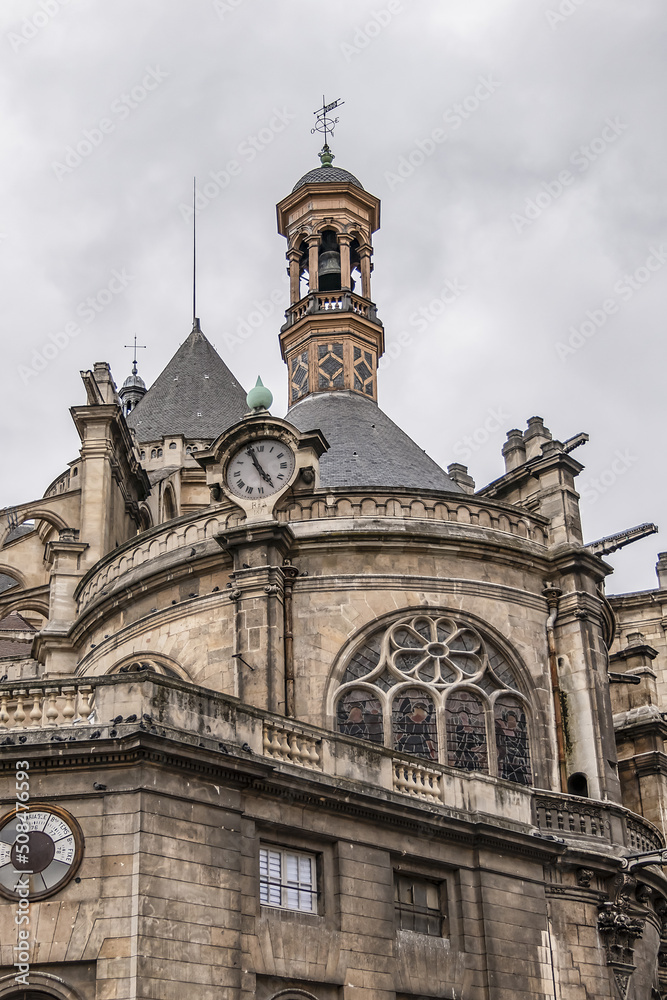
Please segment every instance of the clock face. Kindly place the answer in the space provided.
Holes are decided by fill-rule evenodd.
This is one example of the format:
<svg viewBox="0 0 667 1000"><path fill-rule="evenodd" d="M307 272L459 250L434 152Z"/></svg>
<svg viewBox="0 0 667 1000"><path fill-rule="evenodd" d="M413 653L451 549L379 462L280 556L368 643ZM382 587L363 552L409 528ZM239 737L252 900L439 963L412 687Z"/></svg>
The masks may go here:
<svg viewBox="0 0 667 1000"><path fill-rule="evenodd" d="M33 806L27 811L13 812L0 822L0 893L11 898L18 898L17 883L29 887L29 898L36 899L54 893L74 874L80 863L82 855L82 837L76 821L61 809L57 811L50 807Z"/></svg>
<svg viewBox="0 0 667 1000"><path fill-rule="evenodd" d="M248 499L256 499L269 496L278 492L289 482L295 468L295 457L290 447L276 438L262 438L246 443L234 453L227 467L226 478L228 487L235 495Z"/></svg>

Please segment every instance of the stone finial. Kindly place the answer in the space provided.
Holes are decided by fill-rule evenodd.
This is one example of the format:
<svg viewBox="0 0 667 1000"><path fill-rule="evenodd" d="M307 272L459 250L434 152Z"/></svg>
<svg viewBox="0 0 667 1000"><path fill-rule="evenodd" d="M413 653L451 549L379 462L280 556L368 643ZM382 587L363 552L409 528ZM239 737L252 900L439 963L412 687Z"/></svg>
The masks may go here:
<svg viewBox="0 0 667 1000"><path fill-rule="evenodd" d="M466 492L472 494L475 489L475 480L469 475L467 466L457 463L452 463L447 468L447 472L450 478Z"/></svg>
<svg viewBox="0 0 667 1000"><path fill-rule="evenodd" d="M526 451L523 433L518 429L512 429L507 432L507 440L502 448L502 454L505 461L505 467L507 473L526 463Z"/></svg>
<svg viewBox="0 0 667 1000"><path fill-rule="evenodd" d="M529 460L541 456L543 444L552 439L551 432L544 426L543 419L537 415L528 419L528 427L523 436L526 449L526 458Z"/></svg>
<svg viewBox="0 0 667 1000"><path fill-rule="evenodd" d="M646 639L643 633L639 631L635 631L627 634L626 638L626 642L627 646L635 646L642 645L646 644Z"/></svg>
<svg viewBox="0 0 667 1000"><path fill-rule="evenodd" d="M658 553L658 561L656 565L656 571L658 579L658 585L660 589L667 589L667 552Z"/></svg>

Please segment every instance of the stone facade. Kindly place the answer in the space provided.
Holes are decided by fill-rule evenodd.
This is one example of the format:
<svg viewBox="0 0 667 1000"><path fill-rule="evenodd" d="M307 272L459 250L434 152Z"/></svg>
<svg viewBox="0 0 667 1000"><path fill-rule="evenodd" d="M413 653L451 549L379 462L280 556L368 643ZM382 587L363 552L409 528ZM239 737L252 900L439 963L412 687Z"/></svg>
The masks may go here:
<svg viewBox="0 0 667 1000"><path fill-rule="evenodd" d="M379 202L349 174L327 165L306 175L279 207L279 226L288 240L292 301L280 336L287 361L306 353L308 375L284 421L257 405L238 417L239 389L195 322L193 332L152 388L120 399L106 364L82 374L88 402L71 410L82 440L81 454L41 498L4 513L0 559L0 794L0 997L50 997L65 1000L180 1000L186 983L203 1000L384 1000L548 998L646 1000L665 995L663 930L667 884L659 865L628 867L627 856L663 850L665 823L664 723L660 710L665 662L662 591L607 600L602 587L610 567L583 541L575 480L582 467L537 417L507 435L505 476L476 493L465 468L439 469L403 434L396 463L373 461L360 438L392 432L372 389L354 383L355 346L368 339L374 373L385 341L370 294L370 236L379 223ZM318 348L333 332L345 343L340 386L317 382ZM320 428L300 427L307 396L319 395ZM352 406L360 417L356 431L338 417ZM350 288L355 264L361 269L362 296ZM308 293L299 300L302 270L311 271ZM21 939L15 918L25 911L28 935ZM291 451L292 471L281 473L283 449ZM33 874L21 877L23 855Z"/></svg>

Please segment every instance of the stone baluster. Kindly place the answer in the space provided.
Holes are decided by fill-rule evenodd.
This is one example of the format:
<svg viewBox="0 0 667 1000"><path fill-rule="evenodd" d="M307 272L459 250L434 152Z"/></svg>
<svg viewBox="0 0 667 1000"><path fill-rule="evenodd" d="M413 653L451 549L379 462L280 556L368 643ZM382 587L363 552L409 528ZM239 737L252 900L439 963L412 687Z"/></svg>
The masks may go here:
<svg viewBox="0 0 667 1000"><path fill-rule="evenodd" d="M57 721L59 713L56 702L59 692L57 688L50 688L45 692L48 702L46 713L46 726L53 727L57 726Z"/></svg>
<svg viewBox="0 0 667 1000"><path fill-rule="evenodd" d="M14 714L14 728L23 729L26 716L24 709L24 699L28 693L22 689L17 692L17 702Z"/></svg>
<svg viewBox="0 0 667 1000"><path fill-rule="evenodd" d="M41 689L29 689L29 695L33 698L33 704L29 716L32 728L37 728L41 727L42 721L42 715L43 697Z"/></svg>
<svg viewBox="0 0 667 1000"><path fill-rule="evenodd" d="M76 689L73 687L62 687L62 693L65 698L65 704L62 710L64 725L70 725L76 713L75 705Z"/></svg>
<svg viewBox="0 0 667 1000"><path fill-rule="evenodd" d="M4 692L0 698L0 728L5 730L8 728L7 724L9 720L9 714L7 710L8 704L8 694Z"/></svg>
<svg viewBox="0 0 667 1000"><path fill-rule="evenodd" d="M84 724L91 724L91 716L94 710L94 689L90 686L81 686L78 691L78 714Z"/></svg>

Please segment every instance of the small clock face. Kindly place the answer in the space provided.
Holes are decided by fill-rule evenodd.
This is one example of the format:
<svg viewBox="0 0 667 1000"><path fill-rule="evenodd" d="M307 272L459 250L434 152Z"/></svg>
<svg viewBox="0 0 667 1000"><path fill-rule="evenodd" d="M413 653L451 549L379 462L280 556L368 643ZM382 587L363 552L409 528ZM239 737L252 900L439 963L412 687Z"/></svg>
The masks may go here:
<svg viewBox="0 0 667 1000"><path fill-rule="evenodd" d="M276 438L263 438L246 443L234 453L227 468L226 477L228 487L235 495L248 499L256 499L269 496L278 492L289 482L295 468L295 457L290 447Z"/></svg>
<svg viewBox="0 0 667 1000"><path fill-rule="evenodd" d="M56 892L74 874L80 863L82 855L82 838L78 825L66 812L49 807L31 806L29 811L13 812L0 822L0 893L11 898L18 898L16 887L18 883L29 886L29 898L38 899Z"/></svg>

